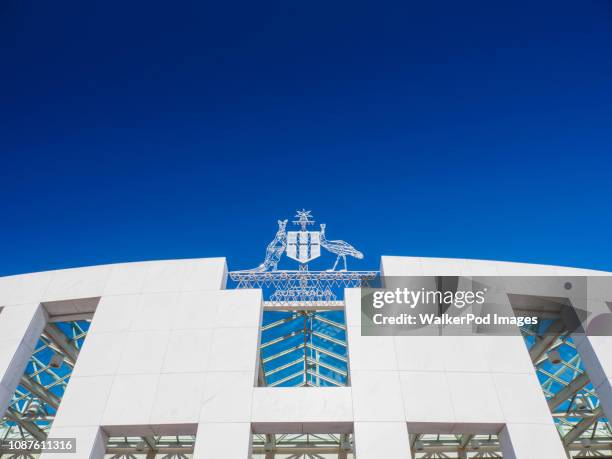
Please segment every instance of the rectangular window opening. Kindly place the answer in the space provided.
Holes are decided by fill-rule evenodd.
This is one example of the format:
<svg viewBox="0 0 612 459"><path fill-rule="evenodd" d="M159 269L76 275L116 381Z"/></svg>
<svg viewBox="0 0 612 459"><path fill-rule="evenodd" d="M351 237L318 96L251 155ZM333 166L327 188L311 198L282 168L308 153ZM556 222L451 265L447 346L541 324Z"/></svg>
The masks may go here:
<svg viewBox="0 0 612 459"><path fill-rule="evenodd" d="M537 324L521 327L521 331L557 430L565 448L570 457L575 459L590 457L612 457L612 425L601 409L599 398L586 370L571 333L564 326L562 320L551 313L541 317Z"/></svg>
<svg viewBox="0 0 612 459"><path fill-rule="evenodd" d="M345 314L343 309L313 310L268 310L264 311L262 321L259 354L259 370L258 385L268 387L343 387L349 385L348 353Z"/></svg>
<svg viewBox="0 0 612 459"><path fill-rule="evenodd" d="M323 434L303 434L278 433L274 434L253 434L252 441L252 452L251 459L303 459L314 458L337 459L354 459L353 434L335 434L331 433Z"/></svg>
<svg viewBox="0 0 612 459"><path fill-rule="evenodd" d="M4 415L0 422L0 437L4 442L20 440L46 440L68 384L81 349L86 338L98 299L85 299L82 305L84 310L90 311L77 314L57 313L64 310L69 302L54 302L42 305L49 317L21 376ZM36 451L22 451L23 454L29 455ZM82 300L76 300L69 306L73 308L75 303Z"/></svg>
<svg viewBox="0 0 612 459"><path fill-rule="evenodd" d="M498 436L494 434L442 434L420 433L414 433L410 435L410 442L413 459L443 458L454 459L491 458L503 458Z"/></svg>

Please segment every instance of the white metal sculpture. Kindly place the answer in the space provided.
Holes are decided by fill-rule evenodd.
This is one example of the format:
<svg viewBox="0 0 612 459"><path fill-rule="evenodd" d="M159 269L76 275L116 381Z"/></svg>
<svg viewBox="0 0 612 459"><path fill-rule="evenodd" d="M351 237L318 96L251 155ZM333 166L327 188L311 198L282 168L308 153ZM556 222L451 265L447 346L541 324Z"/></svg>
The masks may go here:
<svg viewBox="0 0 612 459"><path fill-rule="evenodd" d="M249 272L257 272L276 271L283 252L291 259L299 262L301 271L307 269L306 264L321 256L321 246L338 257L330 271L335 271L341 257L344 265L343 271L347 270L346 256L351 256L359 259L363 259L363 253L357 250L347 242L340 240L327 240L325 234L326 224L320 224L321 231L309 231L307 226L315 224L310 211L304 209L296 213L297 219L291 223L301 226L299 231L286 231L287 220L278 220L279 228L274 239L268 245L264 262L257 267L246 271Z"/></svg>
<svg viewBox="0 0 612 459"><path fill-rule="evenodd" d="M287 242L286 255L290 258L304 264L317 258L320 256L320 233L317 231L308 231L307 226L315 223L310 219L311 215L311 211L302 210L297 212L298 219L292 222L301 227L300 231L289 231L287 234Z"/></svg>
<svg viewBox="0 0 612 459"><path fill-rule="evenodd" d="M325 234L326 224L321 224L320 241L321 246L330 252L338 255L334 264L330 271L335 271L337 265L340 258L342 258L344 263L344 271L347 270L346 256L348 255L359 259L363 259L363 253L357 250L352 246L346 242L341 240L327 240Z"/></svg>
<svg viewBox="0 0 612 459"><path fill-rule="evenodd" d="M315 224L310 211L303 209L298 211L293 222L300 230L286 231L287 220L278 220L279 227L274 239L268 245L263 263L253 269L230 272L230 278L237 283L237 288L263 288L265 301L268 305L283 306L313 306L328 307L336 304L338 296L344 288L358 287L375 279L378 273L374 271L348 271L346 257L351 256L359 259L363 258L363 254L348 243L339 240L329 241L325 238L326 224L321 224L321 231L311 231L307 228ZM310 271L308 263L321 256L321 246L337 257L332 268L324 271ZM279 270L278 265L283 253L290 259L300 262L296 270ZM341 257L345 268L335 271Z"/></svg>
<svg viewBox="0 0 612 459"><path fill-rule="evenodd" d="M273 271L277 269L281 257L286 248L287 242L286 225L288 220L278 220L278 230L273 240L268 244L264 261L259 266L247 271L252 272L256 272Z"/></svg>

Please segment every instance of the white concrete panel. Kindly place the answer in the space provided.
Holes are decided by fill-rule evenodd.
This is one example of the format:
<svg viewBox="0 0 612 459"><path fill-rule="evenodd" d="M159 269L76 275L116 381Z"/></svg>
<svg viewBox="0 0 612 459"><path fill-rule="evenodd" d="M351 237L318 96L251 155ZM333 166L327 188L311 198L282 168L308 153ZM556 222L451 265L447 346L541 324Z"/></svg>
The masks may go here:
<svg viewBox="0 0 612 459"><path fill-rule="evenodd" d="M444 339L439 336L398 336L393 338L396 352L398 370L409 370L435 372L444 371L445 367L445 358L446 348Z"/></svg>
<svg viewBox="0 0 612 459"><path fill-rule="evenodd" d="M16 388L31 356L33 353L34 349L24 344L23 342L19 343L15 340L11 340L8 346L4 346L3 366L1 374L0 385L9 390L12 395Z"/></svg>
<svg viewBox="0 0 612 459"><path fill-rule="evenodd" d="M16 283L12 287L12 291L8 305L28 303L38 303L42 301L42 297L50 282L52 276L52 272L41 272L37 273L27 274L18 276Z"/></svg>
<svg viewBox="0 0 612 459"><path fill-rule="evenodd" d="M54 271L50 282L42 298L42 301L54 301L79 298L99 297L103 294L112 269L111 265L103 265L84 268L77 268L60 270Z"/></svg>
<svg viewBox="0 0 612 459"><path fill-rule="evenodd" d="M9 368L15 354L21 342L14 338L5 339L0 337L0 385L2 382L7 376L8 378L7 371Z"/></svg>
<svg viewBox="0 0 612 459"><path fill-rule="evenodd" d="M422 258L421 263L424 276L461 276L464 270L463 262L461 259L443 258Z"/></svg>
<svg viewBox="0 0 612 459"><path fill-rule="evenodd" d="M250 457L251 443L251 432L249 423L246 422L242 423L205 423L199 424L197 433L193 459L247 459Z"/></svg>
<svg viewBox="0 0 612 459"><path fill-rule="evenodd" d="M173 329L199 329L214 328L216 316L219 306L219 292L201 291L183 292L180 296L179 302L173 322Z"/></svg>
<svg viewBox="0 0 612 459"><path fill-rule="evenodd" d="M552 417L540 385L536 377L530 374L498 374L492 376L494 381L500 403L504 416L505 421L509 423L529 423L552 424Z"/></svg>
<svg viewBox="0 0 612 459"><path fill-rule="evenodd" d="M54 422L54 427L95 426L99 426L111 389L113 382L113 376L75 377L71 378Z"/></svg>
<svg viewBox="0 0 612 459"><path fill-rule="evenodd" d="M172 373L203 372L208 368L208 364L212 343L213 330L208 329L202 330L175 330L170 333L169 340L162 367L162 373Z"/></svg>
<svg viewBox="0 0 612 459"><path fill-rule="evenodd" d="M196 420L196 422L184 423L160 424L152 424L148 426L152 430L154 435L196 435L198 425Z"/></svg>
<svg viewBox="0 0 612 459"><path fill-rule="evenodd" d="M105 426L120 425L136 425L141 424L145 425L149 424L159 380L159 374L129 374L124 375L117 375L114 379L108 400L101 421L101 425Z"/></svg>
<svg viewBox="0 0 612 459"><path fill-rule="evenodd" d="M214 372L206 374L200 417L200 422L249 422L251 419L251 411L254 383L254 377L252 372Z"/></svg>
<svg viewBox="0 0 612 459"><path fill-rule="evenodd" d="M158 431L161 426L157 425L141 424L135 424L131 423L126 425L104 425L103 428L106 433L110 436L151 436L156 435L156 431ZM181 425L182 428L185 425Z"/></svg>
<svg viewBox="0 0 612 459"><path fill-rule="evenodd" d="M142 331L140 332L130 332L127 334L126 345L119 365L118 374L143 374L160 373L169 339L170 331Z"/></svg>
<svg viewBox="0 0 612 459"><path fill-rule="evenodd" d="M587 336L580 340L576 340L577 344L577 349L589 374L591 381L596 385L605 380L612 374L612 336Z"/></svg>
<svg viewBox="0 0 612 459"><path fill-rule="evenodd" d="M422 263L422 259L418 257L383 256L381 258L381 275L386 276L423 276L424 274Z"/></svg>
<svg viewBox="0 0 612 459"><path fill-rule="evenodd" d="M89 311L81 311L78 309L84 309L83 306L87 304L92 305L97 304L98 299L94 298L90 298L86 299L82 298L77 300L72 299L68 299L53 301L47 301L43 303L43 305L48 314L52 316L68 315L77 314L81 312L95 312L95 306L89 308Z"/></svg>
<svg viewBox="0 0 612 459"><path fill-rule="evenodd" d="M533 363L530 358L529 353L522 337L520 336L481 336L476 338L479 342L483 349L484 360L489 371L493 373L515 373L528 374L535 378Z"/></svg>
<svg viewBox="0 0 612 459"><path fill-rule="evenodd" d="M444 347L444 351L443 355L445 368L448 371L483 372L488 372L488 366L485 357L485 350L483 345L485 341L481 341L481 337L477 336L444 336L439 338Z"/></svg>
<svg viewBox="0 0 612 459"><path fill-rule="evenodd" d="M197 423L200 415L200 408L203 392L205 375L202 373L183 373L179 374L162 374L159 379L154 399L150 422L153 425Z"/></svg>
<svg viewBox="0 0 612 459"><path fill-rule="evenodd" d="M606 380L601 382L598 386L595 387L595 391L600 401L600 404L605 414L608 419L612 418L612 377Z"/></svg>
<svg viewBox="0 0 612 459"><path fill-rule="evenodd" d="M254 375L257 362L257 348L259 336L259 332L257 328L252 327L248 328L218 328L214 330L211 355L209 361L209 371L249 371Z"/></svg>
<svg viewBox="0 0 612 459"><path fill-rule="evenodd" d="M0 307L10 304L10 299L16 286L20 279L20 276L5 276L0 278Z"/></svg>
<svg viewBox="0 0 612 459"><path fill-rule="evenodd" d="M463 259L462 262L463 266L462 271L462 275L467 276L500 276L496 265L494 262L487 260L477 260Z"/></svg>
<svg viewBox="0 0 612 459"><path fill-rule="evenodd" d="M449 389L449 382L444 372L433 373L429 372L400 372L400 379L405 417L407 421L418 422L441 422L454 424L456 418L453 409L453 405Z"/></svg>
<svg viewBox="0 0 612 459"><path fill-rule="evenodd" d="M6 307L0 314L0 339L6 340L11 339L22 341L32 348L38 340L46 322L46 318L42 307L37 303L27 303L12 307Z"/></svg>
<svg viewBox="0 0 612 459"><path fill-rule="evenodd" d="M113 332L128 331L132 321L135 317L139 309L141 299L141 295L122 295L120 296L114 296L102 297L98 305L90 326L89 335L96 333Z"/></svg>
<svg viewBox="0 0 612 459"><path fill-rule="evenodd" d="M495 262L499 276L556 276L556 270L554 266L543 265L527 263L521 263L497 261Z"/></svg>
<svg viewBox="0 0 612 459"><path fill-rule="evenodd" d="M176 313L179 299L179 294L175 292L167 292L165 293L159 293L145 294L141 295L141 300L139 304L138 311L131 322L130 330L134 331L157 330L165 330L169 329Z"/></svg>
<svg viewBox="0 0 612 459"><path fill-rule="evenodd" d="M261 290L250 289L248 290L240 290L222 291L217 293L219 306L216 315L215 326L222 328L247 327L257 327L261 324L262 304L262 297Z"/></svg>
<svg viewBox="0 0 612 459"><path fill-rule="evenodd" d="M361 327L361 298L360 289L354 288L350 289L344 289L345 301L345 311L346 325L349 327Z"/></svg>
<svg viewBox="0 0 612 459"><path fill-rule="evenodd" d="M355 457L359 459L411 459L411 453L407 427L405 423L401 422L355 422L354 429Z"/></svg>
<svg viewBox="0 0 612 459"><path fill-rule="evenodd" d="M13 392L3 385L0 384L0 417L3 417L5 412L9 405L14 391Z"/></svg>
<svg viewBox="0 0 612 459"><path fill-rule="evenodd" d="M556 429L552 423L548 425L530 424L507 424L499 434L500 442L504 459L564 459L567 457Z"/></svg>
<svg viewBox="0 0 612 459"><path fill-rule="evenodd" d="M457 422L464 423L496 423L503 422L503 413L500 406L492 377L489 373L468 373L448 372L447 375L449 388L453 405L453 410L455 414Z"/></svg>
<svg viewBox="0 0 612 459"><path fill-rule="evenodd" d="M575 342L583 364L595 389L600 401L603 410L608 417L612 416L612 383L611 379L612 371L612 337L606 336L589 336L582 335L573 337Z"/></svg>
<svg viewBox="0 0 612 459"><path fill-rule="evenodd" d="M142 293L148 293L180 291L183 283L186 262L181 260L163 260L149 263L148 269L143 286Z"/></svg>
<svg viewBox="0 0 612 459"><path fill-rule="evenodd" d="M77 427L57 427L54 425L50 431L49 438L74 438L76 441L76 453L45 453L41 454L40 459L103 459L107 441L107 436L102 429L97 426Z"/></svg>
<svg viewBox="0 0 612 459"><path fill-rule="evenodd" d="M125 349L127 336L126 332L111 332L107 333L98 333L88 334L82 349L79 354L73 373L74 376L90 376L113 375L117 372L121 358Z"/></svg>
<svg viewBox="0 0 612 459"><path fill-rule="evenodd" d="M113 295L135 294L141 293L144 283L148 268L150 263L144 262L138 262L136 263L127 263L112 265L112 270L104 291L104 296Z"/></svg>
<svg viewBox="0 0 612 459"><path fill-rule="evenodd" d="M386 336L361 336L361 327L348 327L348 347L351 371L356 370L397 370L397 361L393 338Z"/></svg>
<svg viewBox="0 0 612 459"><path fill-rule="evenodd" d="M216 290L225 289L227 278L227 266L225 258L207 258L205 259L184 260L185 266L185 270L183 276L182 290L186 291L207 290Z"/></svg>
<svg viewBox="0 0 612 459"><path fill-rule="evenodd" d="M587 281L587 292L588 298L601 300L602 301L612 301L612 273L600 273L602 275L590 276Z"/></svg>
<svg viewBox="0 0 612 459"><path fill-rule="evenodd" d="M351 398L351 388L346 387L338 388L267 388L262 387L254 389L252 416L253 423L272 423L276 422L285 423L351 423L353 419L353 412ZM328 430L327 433L335 433Z"/></svg>
<svg viewBox="0 0 612 459"><path fill-rule="evenodd" d="M353 397L354 421L405 421L404 414L399 377L398 372L392 371L387 372L379 371L351 371L351 380Z"/></svg>
<svg viewBox="0 0 612 459"><path fill-rule="evenodd" d="M580 268L569 267L561 266L551 266L555 269L556 275L563 276L602 276L610 275L610 273L603 271Z"/></svg>
<svg viewBox="0 0 612 459"><path fill-rule="evenodd" d="M304 423L298 422L293 423L281 422L268 422L264 423L252 423L251 426L253 433L262 434L276 434L281 432L287 434L300 434L304 433Z"/></svg>

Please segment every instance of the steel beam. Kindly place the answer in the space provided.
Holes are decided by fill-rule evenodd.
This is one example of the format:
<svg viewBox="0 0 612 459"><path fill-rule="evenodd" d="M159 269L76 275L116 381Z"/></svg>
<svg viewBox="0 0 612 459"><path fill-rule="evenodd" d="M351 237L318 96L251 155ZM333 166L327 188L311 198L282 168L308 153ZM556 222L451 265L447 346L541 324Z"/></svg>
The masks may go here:
<svg viewBox="0 0 612 459"><path fill-rule="evenodd" d="M583 373L573 380L551 398L547 402L550 410L552 411L568 399L574 395L589 383L589 379L587 373Z"/></svg>
<svg viewBox="0 0 612 459"><path fill-rule="evenodd" d="M48 336L64 355L67 360L74 366L76 362L79 350L74 346L66 336L56 325L52 323L48 323L44 328L43 333Z"/></svg>
<svg viewBox="0 0 612 459"><path fill-rule="evenodd" d="M571 431L567 433L563 439L563 443L567 446L575 441L597 421L599 417L603 415L603 411L601 406L594 410L592 416L586 417L579 422L575 426Z"/></svg>

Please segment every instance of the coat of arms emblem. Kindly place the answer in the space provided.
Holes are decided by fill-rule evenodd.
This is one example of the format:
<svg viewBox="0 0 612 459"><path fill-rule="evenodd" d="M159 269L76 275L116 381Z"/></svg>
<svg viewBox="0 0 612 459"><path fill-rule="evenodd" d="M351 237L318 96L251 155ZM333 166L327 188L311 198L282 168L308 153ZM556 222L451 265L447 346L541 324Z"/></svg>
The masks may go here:
<svg viewBox="0 0 612 459"><path fill-rule="evenodd" d="M298 227L291 231L287 231L288 220L278 220L278 228L274 237L267 246L264 261L255 268L230 272L231 279L239 284L237 288L262 288L267 298L266 304L280 306L294 305L321 306L328 306L335 303L339 289L360 286L373 280L377 275L377 271L348 271L347 266L347 257L362 259L364 254L350 244L342 240L329 240L326 235L326 224L322 223L314 230L310 229L315 223L310 210L298 210L292 223ZM325 270L309 270L309 263L323 255L323 249L336 257L333 266ZM297 269L279 269L279 264L285 254L287 258L299 262Z"/></svg>
<svg viewBox="0 0 612 459"><path fill-rule="evenodd" d="M287 231L287 237L286 256L303 264L318 258L321 254L320 247L320 231L307 231L307 226L315 223L311 219L310 211L297 211L298 220L292 222L301 226L301 231Z"/></svg>
<svg viewBox="0 0 612 459"><path fill-rule="evenodd" d="M320 224L320 231L309 231L307 226L315 224L310 211L303 210L297 212L296 219L292 223L300 226L300 231L286 231L287 220L278 220L279 228L274 239L268 245L264 262L257 267L247 271L256 272L276 271L280 259L283 253L289 258L299 262L301 270L307 269L307 263L321 256L321 247L338 257L330 271L335 271L339 261L343 261L343 271L347 270L346 256L350 256L359 259L363 259L363 254L345 241L339 240L327 240L326 235L326 224Z"/></svg>

